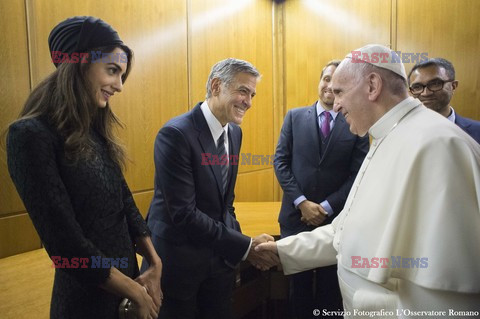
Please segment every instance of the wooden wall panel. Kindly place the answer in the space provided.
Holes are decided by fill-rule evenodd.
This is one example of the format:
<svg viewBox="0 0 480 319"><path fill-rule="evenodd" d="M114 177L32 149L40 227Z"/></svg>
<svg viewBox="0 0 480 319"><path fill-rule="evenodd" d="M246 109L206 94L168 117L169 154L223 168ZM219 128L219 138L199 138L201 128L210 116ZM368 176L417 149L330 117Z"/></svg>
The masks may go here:
<svg viewBox="0 0 480 319"><path fill-rule="evenodd" d="M3 74L0 84L2 100L0 123L2 131L6 124L15 118L28 95L30 83L34 86L54 70L49 53L47 39L50 31L57 23L68 17L78 15L90 15L99 17L111 24L118 31L122 38L135 52L135 61L133 70L120 96L112 98L112 107L126 125L126 130L119 130L119 135L126 145L131 161L128 166L126 176L128 182L143 214L146 213L152 193L154 176L153 147L155 137L159 129L167 120L188 110L186 1L169 0L163 1L123 1L120 7L118 1L109 0L100 2L91 0L78 2L19 0L10 2L8 6L4 2L0 3L2 15L0 25L9 30L2 39L0 52ZM8 222L17 232L29 236L19 236L14 241L3 232L2 242L11 242L14 249L0 251L0 255L17 253L25 250L24 246L39 248L39 238L30 236L30 232L33 228L26 215L8 217ZM0 151L0 178L6 182L0 194L0 214L21 213L24 209L8 176L5 161L5 152L3 144ZM29 35L28 39L29 59L27 47L27 25ZM16 243L19 238L22 242Z"/></svg>
<svg viewBox="0 0 480 319"><path fill-rule="evenodd" d="M177 0L145 1L130 0L120 2L115 0L97 1L93 0L70 2L60 0L48 1L38 1L28 0L28 7L31 37L32 59L32 68L33 82L36 83L53 70L49 55L47 40L50 30L59 22L68 17L78 15L90 15L99 17L112 25L119 32L121 39L135 51L135 62L133 70L120 95L112 98L112 107L126 125L126 130L120 130L119 135L126 144L128 153L132 160L126 173L126 177L133 192L152 189L154 177L153 150L154 139L160 127L170 118L188 110L187 69L186 2Z"/></svg>
<svg viewBox="0 0 480 319"><path fill-rule="evenodd" d="M464 116L480 120L480 109L479 105L480 97L479 85L480 81L480 61L478 57L480 50L480 20L478 16L480 9L480 2L475 0L459 0L455 1L441 0L417 0L413 6L411 1L405 0L397 0L397 50L404 52L426 52L429 58L442 57L452 62L456 70L456 79L460 82L452 101L452 105L458 113ZM405 65L407 73L412 69L414 63L410 63Z"/></svg>
<svg viewBox="0 0 480 319"><path fill-rule="evenodd" d="M41 248L41 243L36 231L29 217L26 213L18 215L0 218L0 258L2 258L36 249Z"/></svg>
<svg viewBox="0 0 480 319"><path fill-rule="evenodd" d="M286 67L285 54L285 47L284 43L285 39L285 5L282 3L274 6L272 14L273 16L272 30L273 34L273 71L273 109L274 107L273 119L274 151L275 151L283 122L286 97L285 94L285 71ZM282 199L283 192L274 174L274 180L273 201L279 201Z"/></svg>
<svg viewBox="0 0 480 319"><path fill-rule="evenodd" d="M160 128L171 118L188 111L187 51L187 39L186 2L176 0L146 1L144 6L136 0L132 0L131 5L133 10L132 15L129 19L129 27L131 31L125 32L125 43L130 43L136 54L133 72L125 91L125 95L119 98L125 101L115 106L115 112L124 120L127 127L120 136L126 142L128 153L133 160L126 173L126 177L134 192L153 189L154 173L153 149L156 136Z"/></svg>
<svg viewBox="0 0 480 319"><path fill-rule="evenodd" d="M137 206L139 209L143 217L145 218L147 213L150 206L151 200L152 200L154 191L152 189L151 191L139 192L133 194L133 197Z"/></svg>
<svg viewBox="0 0 480 319"><path fill-rule="evenodd" d="M257 171L243 173L238 175L236 184L235 195L235 202L257 202L272 201L274 193L274 186L277 182L274 176L273 168Z"/></svg>
<svg viewBox="0 0 480 319"><path fill-rule="evenodd" d="M13 0L11 1L0 1L0 8L1 15L0 24L0 28L4 31L0 40L0 67L2 74L0 78L0 177L1 184L0 189L0 216L13 212L17 212L25 210L21 202L7 170L6 159L6 151L5 136L2 135L7 128L8 124L16 118L29 92L29 81L28 58L26 23L24 0Z"/></svg>
<svg viewBox="0 0 480 319"><path fill-rule="evenodd" d="M280 44L276 53L283 61L283 65L277 65L277 72L283 77L283 81L277 81L282 88L280 93L283 97L281 105L282 109L278 111L276 116L275 145L278 141L280 129L287 111L295 107L311 105L318 99L318 86L321 70L326 63L333 59L343 59L348 52L369 43L390 44L391 2L384 0L343 0L339 1L319 0L289 0L279 7L276 15L277 31L275 41ZM276 180L275 200L280 200L282 195L281 189Z"/></svg>
<svg viewBox="0 0 480 319"><path fill-rule="evenodd" d="M285 57L285 82L286 102L285 107L289 109L294 107L312 105L318 98L318 86L320 74L323 67L327 62L333 59L343 59L348 52L369 43L378 43L386 45L390 45L390 15L391 5L390 1L380 0L341 0L337 1L321 0L292 0L285 2L285 39L284 43Z"/></svg>
<svg viewBox="0 0 480 319"><path fill-rule="evenodd" d="M30 85L28 63L27 34L27 26L24 0L13 0L11 1L0 1L0 8L1 15L0 28L5 31L0 39L0 68L2 72L0 79L0 177L1 184L0 189L0 258L35 249L40 248L40 240L29 218L24 212L24 207L9 176L6 161L6 146L4 133L8 126L17 116L30 90Z"/></svg>
<svg viewBox="0 0 480 319"><path fill-rule="evenodd" d="M114 26L124 40L135 52L136 57L133 71L120 96L112 98L112 107L127 126L119 132L132 160L127 169L126 176L140 210L145 216L153 193L154 166L153 159L153 143L159 128L169 119L186 111L205 98L205 85L211 66L222 58L235 57L251 61L264 75L257 88L257 96L242 125L244 135L236 191L236 201L263 201L280 200L281 193L269 158L274 152L283 118L289 108L311 104L316 100L319 75L324 64L334 58L343 58L350 50L369 43L380 43L405 52L427 52L429 57L443 56L455 64L460 85L452 103L460 115L480 119L478 84L480 80L480 66L476 55L480 48L480 23L475 13L480 12L480 2L473 0L417 0L414 6L412 0L289 0L279 5L270 0L183 0L65 1L10 0L0 2L0 25L6 31L0 40L0 64L3 75L0 80L0 130L15 118L28 95L30 88L55 69L50 61L47 43L48 34L56 23L72 15L92 15L100 17ZM0 244L0 257L39 247L40 242L8 176L5 161L5 145L0 143Z"/></svg>
<svg viewBox="0 0 480 319"><path fill-rule="evenodd" d="M256 164L248 159L254 156L268 157L274 154L273 118L273 95L272 88L273 84L272 41L272 10L273 2L268 0L246 0L242 1L232 0L190 0L189 28L190 58L190 82L191 94L190 107L205 99L206 83L211 68L216 62L229 57L233 57L246 60L254 64L263 76L257 87L257 95L242 124L243 138L241 151L245 159L239 169L239 178L246 183L268 183L273 187L270 180L261 180L261 176L265 176L264 169L271 170L272 166L268 164ZM237 200L244 200L251 197L250 190L237 186L236 190ZM254 196L260 200L273 200L273 193L270 188L267 196Z"/></svg>
<svg viewBox="0 0 480 319"><path fill-rule="evenodd" d="M232 0L190 0L189 39L191 46L191 104L192 108L196 103L205 99L206 83L211 68L216 62L229 57L233 57L246 60L254 64L263 76L257 87L257 95L242 124L243 136L243 142L241 152L266 155L273 154L274 149L273 124L272 64L272 1L266 0L246 0L242 1ZM254 171L260 168L256 165L242 165L239 172Z"/></svg>

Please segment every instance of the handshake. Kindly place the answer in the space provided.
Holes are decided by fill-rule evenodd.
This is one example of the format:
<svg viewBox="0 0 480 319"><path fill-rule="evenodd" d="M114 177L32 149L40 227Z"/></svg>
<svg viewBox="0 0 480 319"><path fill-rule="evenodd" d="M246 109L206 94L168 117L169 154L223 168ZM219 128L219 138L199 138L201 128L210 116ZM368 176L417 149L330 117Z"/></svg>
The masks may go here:
<svg viewBox="0 0 480 319"><path fill-rule="evenodd" d="M252 239L252 244L249 252L247 256L247 260L254 266L262 271L266 271L272 267L280 264L280 260L278 254L277 246L275 242L273 237L267 234L262 234Z"/></svg>

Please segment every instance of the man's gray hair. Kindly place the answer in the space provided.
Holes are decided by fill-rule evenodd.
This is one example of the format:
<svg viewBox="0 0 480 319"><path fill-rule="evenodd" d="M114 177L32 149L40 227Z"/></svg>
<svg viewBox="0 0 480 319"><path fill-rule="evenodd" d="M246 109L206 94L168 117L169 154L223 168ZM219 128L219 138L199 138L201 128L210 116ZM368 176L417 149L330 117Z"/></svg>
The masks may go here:
<svg viewBox="0 0 480 319"><path fill-rule="evenodd" d="M235 76L239 73L247 73L259 78L260 74L258 70L250 63L246 61L232 58L229 58L216 63L212 68L206 84L207 93L206 94L206 99L210 98L212 94L211 89L211 83L214 78L219 78L220 82L226 85L230 84Z"/></svg>

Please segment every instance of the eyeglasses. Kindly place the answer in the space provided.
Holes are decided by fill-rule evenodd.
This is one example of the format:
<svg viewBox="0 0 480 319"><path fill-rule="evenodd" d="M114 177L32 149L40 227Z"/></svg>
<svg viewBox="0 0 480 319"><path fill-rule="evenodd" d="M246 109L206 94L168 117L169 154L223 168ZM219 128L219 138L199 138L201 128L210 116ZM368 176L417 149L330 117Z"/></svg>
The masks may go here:
<svg viewBox="0 0 480 319"><path fill-rule="evenodd" d="M445 83L452 82L456 80L451 80L445 81L437 79L424 85L419 83L416 83L409 87L410 91L413 95L418 95L422 94L426 86L431 92L434 92L439 91L443 89Z"/></svg>

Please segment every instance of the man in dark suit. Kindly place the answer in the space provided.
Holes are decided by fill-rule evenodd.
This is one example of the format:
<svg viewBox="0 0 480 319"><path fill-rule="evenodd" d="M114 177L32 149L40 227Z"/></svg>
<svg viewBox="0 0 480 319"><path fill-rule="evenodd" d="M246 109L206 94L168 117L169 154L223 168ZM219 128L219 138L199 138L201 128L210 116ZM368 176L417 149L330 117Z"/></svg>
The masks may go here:
<svg viewBox="0 0 480 319"><path fill-rule="evenodd" d="M234 59L226 59L214 65L208 78L206 101L198 103L192 110L167 122L157 135L154 152L156 170L154 195L147 218L147 223L152 232L152 241L163 263L162 286L165 298L158 318L193 318L224 319L231 318L231 296L234 280L234 267L242 260L247 259L259 268L266 269L279 261L275 256L261 255L253 249L258 243L274 239L264 234L252 239L242 234L234 212L234 190L238 168L238 161L228 161L229 158L238 158L243 134L239 126L256 93L256 85L261 75L250 62Z"/></svg>
<svg viewBox="0 0 480 319"><path fill-rule="evenodd" d="M434 58L416 64L410 72L408 77L410 88L410 92L414 97L419 99L425 106L439 113L456 124L461 128L475 140L480 144L480 122L468 118L462 117L456 114L450 102L456 89L458 86L458 82L455 78L455 71L452 63L445 59L441 58Z"/></svg>
<svg viewBox="0 0 480 319"><path fill-rule="evenodd" d="M275 173L284 193L279 218L282 238L305 231L309 231L319 226L330 223L343 208L354 179L368 150L368 137L361 138L352 134L342 114L338 114L333 111L334 98L330 85L331 78L340 61L330 61L322 71L318 88L319 100L311 106L292 109L286 115L277 147L274 161ZM343 310L335 265L292 275L290 282L290 295L291 309L295 318L313 318L313 309Z"/></svg>

